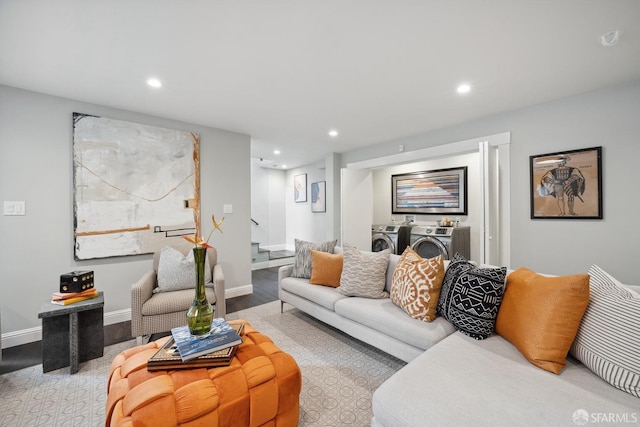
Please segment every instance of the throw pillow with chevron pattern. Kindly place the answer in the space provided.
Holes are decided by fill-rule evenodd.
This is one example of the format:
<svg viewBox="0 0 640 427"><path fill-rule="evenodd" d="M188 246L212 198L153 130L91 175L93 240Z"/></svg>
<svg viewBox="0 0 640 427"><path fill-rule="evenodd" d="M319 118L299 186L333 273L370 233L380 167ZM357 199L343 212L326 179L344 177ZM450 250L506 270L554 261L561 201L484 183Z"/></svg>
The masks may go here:
<svg viewBox="0 0 640 427"><path fill-rule="evenodd" d="M400 307L413 318L429 322L436 318L437 306L444 275L444 265L442 256L424 259L412 249L407 247L398 262L393 274L390 295L392 302Z"/></svg>

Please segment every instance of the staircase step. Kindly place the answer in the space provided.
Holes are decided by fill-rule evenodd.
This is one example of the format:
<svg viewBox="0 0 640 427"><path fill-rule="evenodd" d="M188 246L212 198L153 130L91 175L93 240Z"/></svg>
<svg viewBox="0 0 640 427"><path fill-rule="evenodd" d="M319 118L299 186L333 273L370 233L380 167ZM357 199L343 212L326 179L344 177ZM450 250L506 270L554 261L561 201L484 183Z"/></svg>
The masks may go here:
<svg viewBox="0 0 640 427"><path fill-rule="evenodd" d="M292 258L296 255L294 251L286 250L274 250L264 249L259 246L259 242L252 242L251 250L252 254L252 263L261 263L266 261L277 260L283 260L288 258Z"/></svg>
<svg viewBox="0 0 640 427"><path fill-rule="evenodd" d="M287 258L296 256L294 251L284 250L278 250L276 251L270 251L269 258L271 260L276 259Z"/></svg>

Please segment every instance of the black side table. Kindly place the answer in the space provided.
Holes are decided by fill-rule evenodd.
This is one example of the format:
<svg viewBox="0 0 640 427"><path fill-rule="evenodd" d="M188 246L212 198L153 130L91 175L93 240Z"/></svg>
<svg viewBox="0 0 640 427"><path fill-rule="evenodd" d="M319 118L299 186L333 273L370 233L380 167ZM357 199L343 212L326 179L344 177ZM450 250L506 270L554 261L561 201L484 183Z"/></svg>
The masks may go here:
<svg viewBox="0 0 640 427"><path fill-rule="evenodd" d="M42 305L38 317L42 319L42 339L43 373L69 366L71 375L77 372L79 363L103 356L104 348L104 297L103 292L99 292L99 296L94 298L65 306L53 304L49 302Z"/></svg>

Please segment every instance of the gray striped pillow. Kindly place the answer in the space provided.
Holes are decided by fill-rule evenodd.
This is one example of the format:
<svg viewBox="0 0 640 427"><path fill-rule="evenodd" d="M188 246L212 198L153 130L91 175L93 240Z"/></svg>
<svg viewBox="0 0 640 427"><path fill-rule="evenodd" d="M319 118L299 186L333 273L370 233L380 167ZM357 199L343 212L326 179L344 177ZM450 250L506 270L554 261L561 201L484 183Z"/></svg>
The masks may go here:
<svg viewBox="0 0 640 427"><path fill-rule="evenodd" d="M311 250L313 250L330 253L333 253L338 240L329 241L317 244L297 239L295 239L295 254L294 263L291 276L293 277L311 279L312 263Z"/></svg>
<svg viewBox="0 0 640 427"><path fill-rule="evenodd" d="M596 265L592 265L589 271L590 279L590 301L580 325L578 332L570 350L571 355L578 359L593 372L613 386L634 396L640 397L640 358L638 352L640 348L640 295L626 287Z"/></svg>

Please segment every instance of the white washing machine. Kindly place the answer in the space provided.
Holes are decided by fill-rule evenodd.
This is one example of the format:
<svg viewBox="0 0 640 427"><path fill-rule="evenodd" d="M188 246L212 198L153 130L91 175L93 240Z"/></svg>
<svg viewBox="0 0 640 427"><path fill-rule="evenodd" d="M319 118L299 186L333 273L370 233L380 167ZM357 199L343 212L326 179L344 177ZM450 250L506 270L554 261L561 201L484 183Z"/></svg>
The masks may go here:
<svg viewBox="0 0 640 427"><path fill-rule="evenodd" d="M407 225L385 224L380 225L372 225L372 252L378 252L388 248L394 254L401 254L410 244L410 231L412 227Z"/></svg>
<svg viewBox="0 0 640 427"><path fill-rule="evenodd" d="M398 237L399 225L391 224L385 224L381 225L372 225L372 252L379 252L386 249L390 249L392 253L396 254Z"/></svg>
<svg viewBox="0 0 640 427"><path fill-rule="evenodd" d="M440 255L446 260L452 258L456 252L470 260L470 227L466 226L460 227L452 227L422 226L414 225L411 230L411 238L410 240L411 248L423 258L431 258Z"/></svg>

